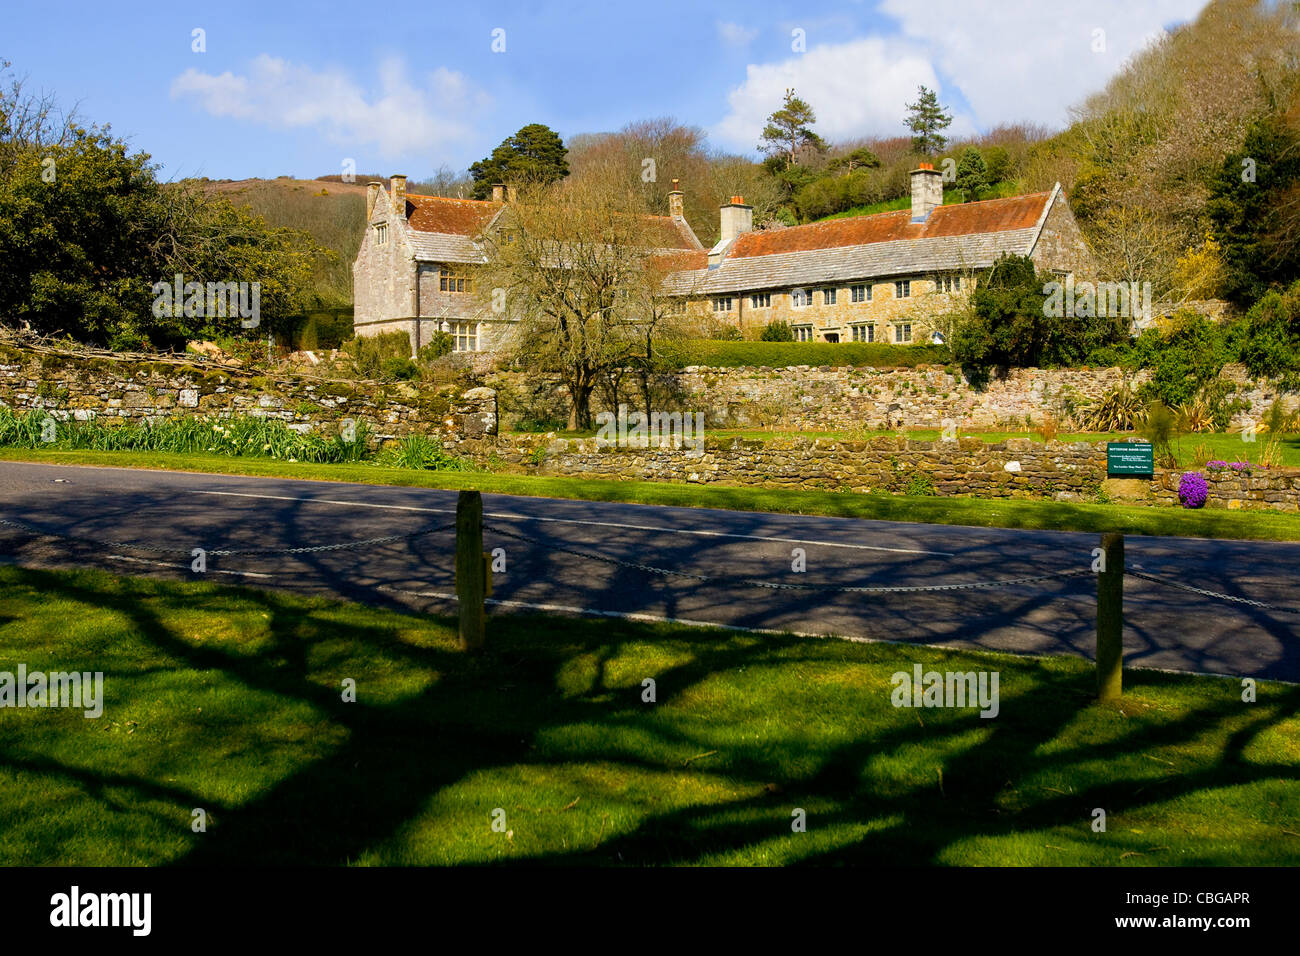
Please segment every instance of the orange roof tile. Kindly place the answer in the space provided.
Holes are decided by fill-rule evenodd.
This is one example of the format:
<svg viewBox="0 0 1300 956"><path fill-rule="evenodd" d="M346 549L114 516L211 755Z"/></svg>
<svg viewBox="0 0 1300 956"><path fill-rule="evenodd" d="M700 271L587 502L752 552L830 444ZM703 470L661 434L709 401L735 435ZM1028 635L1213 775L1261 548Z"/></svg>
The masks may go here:
<svg viewBox="0 0 1300 956"><path fill-rule="evenodd" d="M756 231L741 234L727 253L728 260L793 252L864 245L879 242L958 236L1031 228L1036 225L1051 194L1044 192L1001 199L936 207L925 223L911 223L911 209L820 222L782 229Z"/></svg>
<svg viewBox="0 0 1300 956"><path fill-rule="evenodd" d="M419 231L459 235L469 237L478 236L504 204L485 200L469 200L408 194L408 221L411 228Z"/></svg>

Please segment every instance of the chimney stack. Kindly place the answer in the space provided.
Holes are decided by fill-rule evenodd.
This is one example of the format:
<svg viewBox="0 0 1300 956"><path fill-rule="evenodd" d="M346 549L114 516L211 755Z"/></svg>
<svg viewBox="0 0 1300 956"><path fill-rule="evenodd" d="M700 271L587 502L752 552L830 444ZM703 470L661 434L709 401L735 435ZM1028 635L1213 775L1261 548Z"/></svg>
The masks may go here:
<svg viewBox="0 0 1300 956"><path fill-rule="evenodd" d="M681 191L678 179L672 179L672 190L668 193L669 209L671 217L679 219L684 218L684 193Z"/></svg>
<svg viewBox="0 0 1300 956"><path fill-rule="evenodd" d="M378 181L371 181L367 183L366 202L366 221L369 222L372 216L379 192L382 187L382 183Z"/></svg>
<svg viewBox="0 0 1300 956"><path fill-rule="evenodd" d="M400 217L405 218L406 212L406 191L407 177L403 175L392 175L391 180L391 196L394 212Z"/></svg>
<svg viewBox="0 0 1300 956"><path fill-rule="evenodd" d="M507 202L515 203L517 198L517 188L510 184L506 189Z"/></svg>
<svg viewBox="0 0 1300 956"><path fill-rule="evenodd" d="M504 184L493 184L492 189L492 201L495 202L500 203L504 201Z"/></svg>
<svg viewBox="0 0 1300 956"><path fill-rule="evenodd" d="M932 163L924 162L918 164L918 168L911 172L911 203L912 211L911 222L916 223L926 222L932 210L943 204L942 174L935 170Z"/></svg>
<svg viewBox="0 0 1300 956"><path fill-rule="evenodd" d="M728 243L742 233L752 231L753 221L753 207L745 204L742 196L732 196L730 202L722 206L720 212L720 224L721 230L720 243Z"/></svg>

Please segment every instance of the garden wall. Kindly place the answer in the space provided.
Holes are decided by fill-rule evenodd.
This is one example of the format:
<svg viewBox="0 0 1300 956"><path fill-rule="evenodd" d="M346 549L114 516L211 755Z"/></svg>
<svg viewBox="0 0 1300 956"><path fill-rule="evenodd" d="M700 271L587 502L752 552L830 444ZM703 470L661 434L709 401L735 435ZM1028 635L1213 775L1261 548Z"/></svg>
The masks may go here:
<svg viewBox="0 0 1300 956"><path fill-rule="evenodd" d="M966 430L1025 430L1027 416L1039 424L1046 413L1081 409L1096 402L1126 377L1120 369L1017 369L979 389L971 385L956 368L935 365L898 369L794 366L787 368L689 368L660 378L661 407L703 413L709 428L741 428L771 426L785 430L814 431L848 429L939 428L950 419ZM564 415L568 395L560 388L536 398L529 396L536 378L513 372L489 375L487 383L499 391L503 425L510 427L522 418ZM1243 385L1242 397L1259 413L1278 396L1266 383L1251 382L1231 366L1225 373ZM636 407L635 391L625 384L619 399ZM611 410L607 399L596 394L595 411ZM1148 378L1144 370L1132 378L1135 386Z"/></svg>
<svg viewBox="0 0 1300 956"><path fill-rule="evenodd" d="M133 423L171 417L205 416L212 417L248 416L284 420L292 430L333 433L345 419L367 423L374 440L383 441L413 433L438 434L452 438L495 430L494 400L483 406L481 391L458 396L453 389L419 390L409 384L333 380L303 376L263 376L195 361L131 358L29 348L0 340L0 404L20 412L43 408L56 420L99 421L109 424Z"/></svg>
<svg viewBox="0 0 1300 956"><path fill-rule="evenodd" d="M551 435L502 435L453 443L451 449L484 465L508 465L534 474L610 480L657 481L868 493L875 492L971 496L983 498L1048 498L1067 501L1121 500L1136 504L1177 504L1178 472L1160 472L1152 479L1107 480L1105 443L1074 443L1011 439L993 444L966 437L953 442L909 440L890 436L861 441L790 438L756 440L704 438L701 455L670 447L637 449L600 447L595 439L561 439ZM1272 470L1249 477L1208 475L1211 507L1300 511L1300 470Z"/></svg>

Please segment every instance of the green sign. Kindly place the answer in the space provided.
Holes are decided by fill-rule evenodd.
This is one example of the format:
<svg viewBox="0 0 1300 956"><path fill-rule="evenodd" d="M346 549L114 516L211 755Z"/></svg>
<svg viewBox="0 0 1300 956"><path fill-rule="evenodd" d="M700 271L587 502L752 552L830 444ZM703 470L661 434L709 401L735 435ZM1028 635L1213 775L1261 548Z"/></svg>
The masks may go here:
<svg viewBox="0 0 1300 956"><path fill-rule="evenodd" d="M1140 442L1107 442L1107 467L1108 475L1138 475L1151 476L1154 471L1153 447L1150 443Z"/></svg>

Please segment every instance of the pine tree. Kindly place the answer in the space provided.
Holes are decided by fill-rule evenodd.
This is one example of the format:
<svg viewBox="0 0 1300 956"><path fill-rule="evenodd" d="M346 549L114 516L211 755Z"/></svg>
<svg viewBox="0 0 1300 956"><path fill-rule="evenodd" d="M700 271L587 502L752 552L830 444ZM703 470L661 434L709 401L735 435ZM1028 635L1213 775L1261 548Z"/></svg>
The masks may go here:
<svg viewBox="0 0 1300 956"><path fill-rule="evenodd" d="M549 184L559 181L568 175L567 149L558 134L543 124L528 124L495 148L490 156L471 165L469 171L474 181L473 198L480 199L489 198L494 184Z"/></svg>
<svg viewBox="0 0 1300 956"><path fill-rule="evenodd" d="M810 148L823 153L828 146L812 128L816 121L815 113L809 104L796 96L793 89L786 89L784 105L769 116L768 122L761 135L763 141L759 147L771 157L780 159L785 169L796 164L801 150Z"/></svg>
<svg viewBox="0 0 1300 956"><path fill-rule="evenodd" d="M908 114L906 124L913 134L912 143L915 150L925 155L933 155L944 148L948 141L941 131L949 127L952 120L951 114L946 113L938 101L937 94L923 85L919 89L918 101L907 105Z"/></svg>
<svg viewBox="0 0 1300 956"><path fill-rule="evenodd" d="M968 146L962 153L956 167L955 186L963 191L963 202L975 201L978 192L989 187L987 166L981 154L976 148Z"/></svg>

